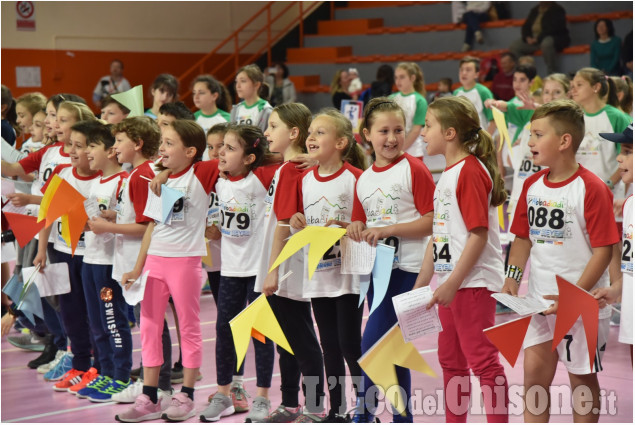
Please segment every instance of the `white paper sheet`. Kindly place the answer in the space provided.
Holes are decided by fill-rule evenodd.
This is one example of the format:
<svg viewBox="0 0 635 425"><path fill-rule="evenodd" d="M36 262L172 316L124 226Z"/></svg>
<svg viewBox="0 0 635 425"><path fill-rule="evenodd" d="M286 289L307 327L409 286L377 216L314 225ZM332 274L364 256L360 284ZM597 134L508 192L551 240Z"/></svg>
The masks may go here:
<svg viewBox="0 0 635 425"><path fill-rule="evenodd" d="M426 286L393 297L392 300L405 343L413 341L425 335L442 331L442 327L437 313L436 306L426 311L426 307L432 298L433 294L430 287Z"/></svg>
<svg viewBox="0 0 635 425"><path fill-rule="evenodd" d="M15 193L15 184L14 180L10 179L2 178L1 183L1 193L3 197L13 193Z"/></svg>
<svg viewBox="0 0 635 425"><path fill-rule="evenodd" d="M101 211L99 207L99 205L96 198L92 197L90 197L84 201L84 207L87 215L89 219L92 219L96 217L100 217L101 215Z"/></svg>
<svg viewBox="0 0 635 425"><path fill-rule="evenodd" d="M25 215L30 215L28 214L28 210L25 206L19 207L15 206L11 203L9 201L2 209L3 212L7 213L13 213Z"/></svg>
<svg viewBox="0 0 635 425"><path fill-rule="evenodd" d="M71 289L69 275L68 264L64 262L60 263L48 264L44 269L42 273L35 273L34 282L37 287L41 297L70 293ZM22 268L22 273L23 281L26 282L35 270L35 267Z"/></svg>
<svg viewBox="0 0 635 425"><path fill-rule="evenodd" d="M553 303L552 301L529 298L524 298L501 293L493 293L491 296L517 313L522 316L530 315L542 312L548 309Z"/></svg>
<svg viewBox="0 0 635 425"><path fill-rule="evenodd" d="M150 271L147 270L132 284L127 291L122 285L122 292L125 300L127 304L133 306L142 301L144 296L147 279Z"/></svg>
<svg viewBox="0 0 635 425"><path fill-rule="evenodd" d="M367 243L366 241L356 242L346 236L343 236L340 241L340 248L342 260L341 265L341 274L356 274L363 275L371 273L374 265L376 254L376 248Z"/></svg>
<svg viewBox="0 0 635 425"><path fill-rule="evenodd" d="M158 221L162 221L162 202L160 197L155 195L149 188L148 193L147 200L143 215Z"/></svg>

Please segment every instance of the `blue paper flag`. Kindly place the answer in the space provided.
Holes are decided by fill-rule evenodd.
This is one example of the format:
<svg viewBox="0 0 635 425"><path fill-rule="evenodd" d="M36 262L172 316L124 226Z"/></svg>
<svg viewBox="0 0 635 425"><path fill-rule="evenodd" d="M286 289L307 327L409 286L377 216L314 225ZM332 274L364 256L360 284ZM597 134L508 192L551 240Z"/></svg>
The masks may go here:
<svg viewBox="0 0 635 425"><path fill-rule="evenodd" d="M11 300L17 304L19 301L21 292L23 288L23 284L22 280L18 274L14 274L9 280L6 284L4 288L2 288L2 292L6 294Z"/></svg>
<svg viewBox="0 0 635 425"><path fill-rule="evenodd" d="M365 274L367 275L361 275L359 276L360 282L359 281L360 295L358 307L361 307L367 294L370 287L370 274Z"/></svg>
<svg viewBox="0 0 635 425"><path fill-rule="evenodd" d="M43 319L43 315L42 302L37 286L33 283L28 285L26 293L21 301L19 305L19 309L35 327L35 322L34 315L35 315Z"/></svg>
<svg viewBox="0 0 635 425"><path fill-rule="evenodd" d="M176 202L180 199L184 197L183 193L175 189L169 187L164 184L163 183L161 192L162 210L162 222L166 223L168 218L172 212L174 206Z"/></svg>
<svg viewBox="0 0 635 425"><path fill-rule="evenodd" d="M24 286L24 284L19 274L14 274L10 279L2 290L6 294L10 297L13 302L17 305L18 310L22 312L33 325L35 325L34 315L43 318L42 302L36 285L32 283L29 284L26 292L22 298L21 297Z"/></svg>
<svg viewBox="0 0 635 425"><path fill-rule="evenodd" d="M382 244L378 244L374 266L372 271L374 292L372 304L369 315L373 313L376 308L381 304L386 294L392 271L392 268L394 260L395 248L391 246Z"/></svg>

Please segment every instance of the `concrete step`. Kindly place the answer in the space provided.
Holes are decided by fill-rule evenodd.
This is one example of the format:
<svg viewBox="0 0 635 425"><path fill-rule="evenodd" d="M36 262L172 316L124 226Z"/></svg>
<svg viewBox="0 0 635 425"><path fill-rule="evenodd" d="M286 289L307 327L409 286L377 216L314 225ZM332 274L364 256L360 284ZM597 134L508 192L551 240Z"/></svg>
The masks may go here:
<svg viewBox="0 0 635 425"><path fill-rule="evenodd" d="M355 34L366 34L369 30L383 27L383 19L379 18L374 18L370 19L360 19L340 20L318 21L318 34L326 36L337 36Z"/></svg>

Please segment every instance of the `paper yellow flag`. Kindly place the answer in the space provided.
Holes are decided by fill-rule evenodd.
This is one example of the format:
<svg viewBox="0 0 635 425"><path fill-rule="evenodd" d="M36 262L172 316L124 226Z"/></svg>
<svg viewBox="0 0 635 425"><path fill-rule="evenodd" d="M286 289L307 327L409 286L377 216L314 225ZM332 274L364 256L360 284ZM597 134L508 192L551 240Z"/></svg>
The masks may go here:
<svg viewBox="0 0 635 425"><path fill-rule="evenodd" d="M498 208L498 218L499 222L500 230L504 231L505 229L505 225L504 214L503 205L500 205Z"/></svg>
<svg viewBox="0 0 635 425"><path fill-rule="evenodd" d="M253 302L229 322L231 328L237 356L237 362L236 366L238 371L243 362L247 352L249 341L252 336L257 337L261 335L267 337L290 353L294 354L267 300L266 296L262 294Z"/></svg>
<svg viewBox="0 0 635 425"><path fill-rule="evenodd" d="M143 90L142 85L138 85L124 92L120 93L112 94L111 97L122 104L131 111L127 117L144 116L143 97Z"/></svg>
<svg viewBox="0 0 635 425"><path fill-rule="evenodd" d="M288 241L269 271L275 268L309 243L308 264L309 279L311 280L320 260L325 253L330 248L346 233L346 229L337 227L308 226L291 237Z"/></svg>
<svg viewBox="0 0 635 425"><path fill-rule="evenodd" d="M373 382L386 396L398 412L403 416L405 415L405 401L402 399L395 369L395 365L419 371L432 377L436 377L436 374L419 353L412 343L405 343L400 329L396 323L383 337L358 360L359 365Z"/></svg>
<svg viewBox="0 0 635 425"><path fill-rule="evenodd" d="M500 136L499 143L499 150L501 150L503 145L503 139L507 143L509 151L509 155L512 156L512 150L511 139L509 135L508 130L505 119L504 113L498 109L492 106L492 111L494 120Z"/></svg>
<svg viewBox="0 0 635 425"><path fill-rule="evenodd" d="M51 179L41 201L40 208L38 214L38 222L39 222L45 219L48 211L49 206L53 197L53 196L60 184L63 180L59 175L55 174Z"/></svg>
<svg viewBox="0 0 635 425"><path fill-rule="evenodd" d="M71 246L70 228L69 223L69 216L64 214L61 218L61 235L64 240L68 246Z"/></svg>
<svg viewBox="0 0 635 425"><path fill-rule="evenodd" d="M201 257L202 261L202 263L210 267L213 267L213 263L208 239L205 239L207 250L206 256Z"/></svg>

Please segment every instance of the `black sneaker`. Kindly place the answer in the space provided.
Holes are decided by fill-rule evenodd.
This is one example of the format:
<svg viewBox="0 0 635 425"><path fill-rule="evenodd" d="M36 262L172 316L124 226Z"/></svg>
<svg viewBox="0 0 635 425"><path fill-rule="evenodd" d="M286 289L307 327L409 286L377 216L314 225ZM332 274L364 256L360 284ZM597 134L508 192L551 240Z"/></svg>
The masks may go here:
<svg viewBox="0 0 635 425"><path fill-rule="evenodd" d="M350 423L351 419L350 414L346 413L347 414L340 414L330 411L324 422L329 423Z"/></svg>
<svg viewBox="0 0 635 425"><path fill-rule="evenodd" d="M36 369L40 366L48 363L55 359L58 349L56 345L52 343L48 343L45 347L43 351L40 356L30 361L27 366L32 369Z"/></svg>

